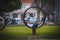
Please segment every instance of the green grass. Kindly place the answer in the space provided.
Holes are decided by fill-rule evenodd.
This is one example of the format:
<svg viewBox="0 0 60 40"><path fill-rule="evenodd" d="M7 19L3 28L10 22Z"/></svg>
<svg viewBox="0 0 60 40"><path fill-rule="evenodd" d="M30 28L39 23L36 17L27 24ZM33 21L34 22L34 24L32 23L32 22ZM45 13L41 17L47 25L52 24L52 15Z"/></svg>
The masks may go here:
<svg viewBox="0 0 60 40"><path fill-rule="evenodd" d="M44 34L48 35L53 34L60 34L60 27L58 26L44 26L38 29L37 30L37 34L43 34L44 36Z"/></svg>
<svg viewBox="0 0 60 40"><path fill-rule="evenodd" d="M36 35L32 35L32 29L25 26L19 26L15 25L17 26L6 26L6 28L4 30L0 31L0 40L26 40L31 37L28 36L38 36L41 37L39 35L53 35L60 34L60 26L53 25L51 26L47 26L45 25L40 28L37 28L36 31ZM52 36L49 36L50 37ZM33 38L34 38L35 37L33 37ZM44 36L44 38L45 38L45 37ZM48 36L47 36L47 37L48 37Z"/></svg>
<svg viewBox="0 0 60 40"><path fill-rule="evenodd" d="M16 34L23 35L31 35L32 33L32 29L25 26L7 26L4 30L0 32L0 33L5 34L13 34L18 35ZM36 34L44 35L44 34L48 35L53 34L59 34L60 32L60 27L58 26L42 26L41 28L37 28L36 30Z"/></svg>

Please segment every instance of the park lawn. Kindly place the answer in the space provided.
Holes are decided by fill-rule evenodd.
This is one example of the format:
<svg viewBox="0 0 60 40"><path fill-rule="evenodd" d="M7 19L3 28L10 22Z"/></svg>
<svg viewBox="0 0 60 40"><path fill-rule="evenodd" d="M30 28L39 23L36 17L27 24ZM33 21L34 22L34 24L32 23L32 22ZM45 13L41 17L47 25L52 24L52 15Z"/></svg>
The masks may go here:
<svg viewBox="0 0 60 40"><path fill-rule="evenodd" d="M31 35L32 33L32 29L25 26L20 26L14 25L16 26L6 26L6 28L4 30L0 31L0 34L4 34L15 35ZM53 25L55 26L52 25L48 26L47 26L45 25L41 27L36 29L36 34L39 35L45 35L56 34L60 34L60 26Z"/></svg>
<svg viewBox="0 0 60 40"><path fill-rule="evenodd" d="M38 35L56 35L56 34L60 34L60 26L46 26L46 25L42 26L41 28L38 28L36 29L36 35L32 35L32 29L25 26L17 26L17 25L16 26L6 26L6 28L4 30L0 31L0 40L28 40L28 39L31 39L30 37L33 37L34 38L34 37L39 37L40 38L41 36ZM45 38L46 37L47 39L48 37L53 37L53 36L45 36L45 37L42 36L42 38ZM55 37L55 36L54 36Z"/></svg>

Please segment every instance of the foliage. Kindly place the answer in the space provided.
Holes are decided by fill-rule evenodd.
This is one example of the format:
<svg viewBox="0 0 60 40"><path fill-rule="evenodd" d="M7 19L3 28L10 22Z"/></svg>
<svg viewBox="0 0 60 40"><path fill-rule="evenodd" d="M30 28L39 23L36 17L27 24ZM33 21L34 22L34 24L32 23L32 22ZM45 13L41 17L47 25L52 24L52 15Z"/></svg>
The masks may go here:
<svg viewBox="0 0 60 40"><path fill-rule="evenodd" d="M19 0L0 0L0 12L8 12L21 8L21 1Z"/></svg>

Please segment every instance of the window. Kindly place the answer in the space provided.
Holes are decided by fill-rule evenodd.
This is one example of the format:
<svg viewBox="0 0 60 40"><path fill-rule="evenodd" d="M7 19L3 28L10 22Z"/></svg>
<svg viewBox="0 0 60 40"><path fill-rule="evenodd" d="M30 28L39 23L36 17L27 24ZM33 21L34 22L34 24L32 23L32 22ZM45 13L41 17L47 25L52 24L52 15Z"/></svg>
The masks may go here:
<svg viewBox="0 0 60 40"><path fill-rule="evenodd" d="M18 14L13 14L13 18L17 18L18 16Z"/></svg>

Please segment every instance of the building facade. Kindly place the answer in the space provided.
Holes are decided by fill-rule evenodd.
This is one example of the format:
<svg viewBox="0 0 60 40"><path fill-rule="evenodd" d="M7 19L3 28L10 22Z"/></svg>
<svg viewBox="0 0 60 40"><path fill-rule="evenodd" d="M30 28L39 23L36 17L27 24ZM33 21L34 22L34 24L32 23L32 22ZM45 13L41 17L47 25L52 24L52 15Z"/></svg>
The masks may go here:
<svg viewBox="0 0 60 40"><path fill-rule="evenodd" d="M34 0L21 0L22 4L21 9L19 9L9 13L5 13L8 14L9 14L11 21L10 20L9 24L15 24L20 25L24 25L23 20L20 18L23 16L21 16L27 8L28 8L32 5L33 1Z"/></svg>
<svg viewBox="0 0 60 40"><path fill-rule="evenodd" d="M22 4L21 9L17 10L18 11L14 11L8 14L11 16L9 17L13 20L9 23L14 24L24 25L24 24L21 18L22 17L21 14L23 14L26 9L33 5L34 0L21 0L22 2ZM48 5L51 5L51 7L48 8L51 8L52 7L51 12L55 13L54 14L54 17L50 16L48 17L51 17L52 20L51 21L55 24L60 24L60 0L48 0L50 1L47 0L37 0L38 4L37 2L38 5L36 6L40 5L41 8L41 5L45 4L46 1ZM40 3L38 2L40 1ZM48 7L48 6L47 5L47 7ZM49 20L50 20L50 19L49 18Z"/></svg>

